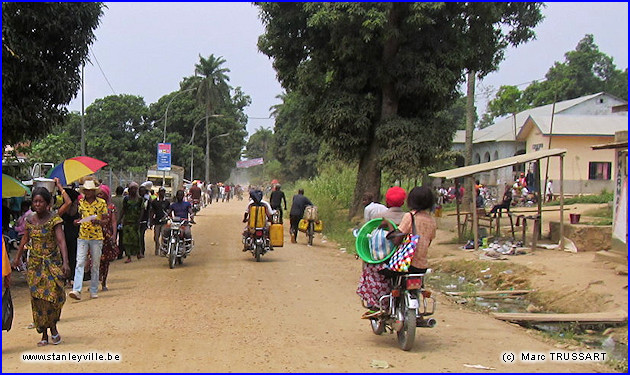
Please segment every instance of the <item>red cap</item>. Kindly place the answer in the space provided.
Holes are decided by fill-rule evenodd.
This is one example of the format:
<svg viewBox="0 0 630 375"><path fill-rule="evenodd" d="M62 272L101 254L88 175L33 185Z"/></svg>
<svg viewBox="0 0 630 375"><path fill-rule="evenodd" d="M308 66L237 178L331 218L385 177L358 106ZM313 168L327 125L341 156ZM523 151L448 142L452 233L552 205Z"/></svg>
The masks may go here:
<svg viewBox="0 0 630 375"><path fill-rule="evenodd" d="M406 193L404 189L398 186L394 186L387 190L385 197L386 203L388 207L401 207L404 203L406 197Z"/></svg>

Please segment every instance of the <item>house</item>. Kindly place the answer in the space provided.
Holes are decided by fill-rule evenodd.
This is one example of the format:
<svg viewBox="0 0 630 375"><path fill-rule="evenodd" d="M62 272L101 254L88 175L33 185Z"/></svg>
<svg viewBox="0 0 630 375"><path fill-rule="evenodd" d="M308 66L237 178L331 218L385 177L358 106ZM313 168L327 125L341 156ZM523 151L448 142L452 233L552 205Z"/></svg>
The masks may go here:
<svg viewBox="0 0 630 375"><path fill-rule="evenodd" d="M609 155L602 155L606 152L594 154L590 148L591 144L611 142L616 130L626 130L627 124L627 102L602 92L595 94L529 109L499 120L484 129L476 129L473 135L473 164L496 160L542 149L549 149L549 136L552 140L551 148L566 148L574 160L579 160L579 165L565 164L565 173L574 168L577 168L565 190L566 194L599 193L604 187L612 191L613 181L595 182L589 179L590 162L612 162L615 152L609 151ZM522 164L481 174L478 178L483 185L497 186L500 193L506 184L512 183L520 173L535 172L536 168ZM456 131L452 149L463 153L465 145L465 131ZM608 164L592 164L593 172L592 176L599 178L609 177L602 171ZM590 126L596 126L601 128L588 134L584 130ZM549 171L552 180L558 172L550 166ZM543 181L547 166L543 164L541 170ZM554 115L553 132L550 126L552 111ZM456 165L463 166L463 159L459 159ZM589 117L590 120L577 121L582 117ZM556 137L559 133L562 128L562 139ZM580 168L587 168L586 172L576 170ZM527 123L527 129L522 131Z"/></svg>
<svg viewBox="0 0 630 375"><path fill-rule="evenodd" d="M628 192L628 172L627 168L628 162L628 143L627 138L628 134L627 130L615 132L614 142L610 143L591 146L593 150L602 150L598 152L606 152L613 149L615 153L614 167L615 165L615 183L613 209L613 220L612 243L611 250L616 251L624 256L625 262L627 265L627 245L628 241L627 224Z"/></svg>

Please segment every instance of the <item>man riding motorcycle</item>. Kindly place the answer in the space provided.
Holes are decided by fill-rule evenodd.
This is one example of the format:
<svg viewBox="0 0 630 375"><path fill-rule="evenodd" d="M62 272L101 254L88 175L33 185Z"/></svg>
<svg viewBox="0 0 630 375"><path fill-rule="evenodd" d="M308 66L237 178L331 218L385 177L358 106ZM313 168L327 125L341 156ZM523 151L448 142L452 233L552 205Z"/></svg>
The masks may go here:
<svg viewBox="0 0 630 375"><path fill-rule="evenodd" d="M265 237L269 238L269 225L272 220L272 216L274 212L269 203L263 199L263 192L259 190L250 190L250 200L245 213L244 214L243 223L248 223L243 233L244 243L243 253L248 250L247 243L247 238L254 232L256 228L264 228ZM273 250L272 246L269 250Z"/></svg>
<svg viewBox="0 0 630 375"><path fill-rule="evenodd" d="M186 220L194 214L190 202L184 201L184 190L177 190L175 198L175 202L171 204L168 210L168 217L175 218L179 218L182 220ZM189 253L191 249L192 237L191 229L189 225L182 225L181 228L186 244L186 253ZM171 233L170 228L170 224L166 224L162 232L163 239L162 244L162 254L165 254L166 247L163 245L168 243Z"/></svg>
<svg viewBox="0 0 630 375"><path fill-rule="evenodd" d="M200 204L201 200L202 191L200 187L198 185L196 181L195 180L189 190L189 194L192 204ZM191 216L191 223L195 223L194 219L195 213L193 209Z"/></svg>

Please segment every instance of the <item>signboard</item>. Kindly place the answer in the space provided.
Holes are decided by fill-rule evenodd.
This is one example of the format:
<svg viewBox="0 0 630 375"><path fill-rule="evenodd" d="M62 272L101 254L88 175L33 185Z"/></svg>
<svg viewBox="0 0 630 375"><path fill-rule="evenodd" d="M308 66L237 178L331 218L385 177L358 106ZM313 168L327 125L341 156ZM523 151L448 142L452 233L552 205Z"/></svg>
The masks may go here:
<svg viewBox="0 0 630 375"><path fill-rule="evenodd" d="M157 154L157 169L161 171L171 171L171 143L158 143Z"/></svg>
<svg viewBox="0 0 630 375"><path fill-rule="evenodd" d="M236 167L239 168L248 168L253 166L260 165L264 164L263 158L258 158L254 159L247 160L241 161L236 162Z"/></svg>

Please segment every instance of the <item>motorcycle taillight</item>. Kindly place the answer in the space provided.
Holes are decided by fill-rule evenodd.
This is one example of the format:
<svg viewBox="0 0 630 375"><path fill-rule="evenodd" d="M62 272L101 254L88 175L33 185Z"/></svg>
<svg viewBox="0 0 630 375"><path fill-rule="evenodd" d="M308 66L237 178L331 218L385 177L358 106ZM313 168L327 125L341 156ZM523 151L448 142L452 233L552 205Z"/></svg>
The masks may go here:
<svg viewBox="0 0 630 375"><path fill-rule="evenodd" d="M257 237L262 237L263 235L263 231L256 231L255 234Z"/></svg>
<svg viewBox="0 0 630 375"><path fill-rule="evenodd" d="M399 297L400 295L400 290L398 289L393 289L391 293L392 296L395 297Z"/></svg>
<svg viewBox="0 0 630 375"><path fill-rule="evenodd" d="M406 281L406 289L409 290L421 289L422 285L422 278L408 278Z"/></svg>

